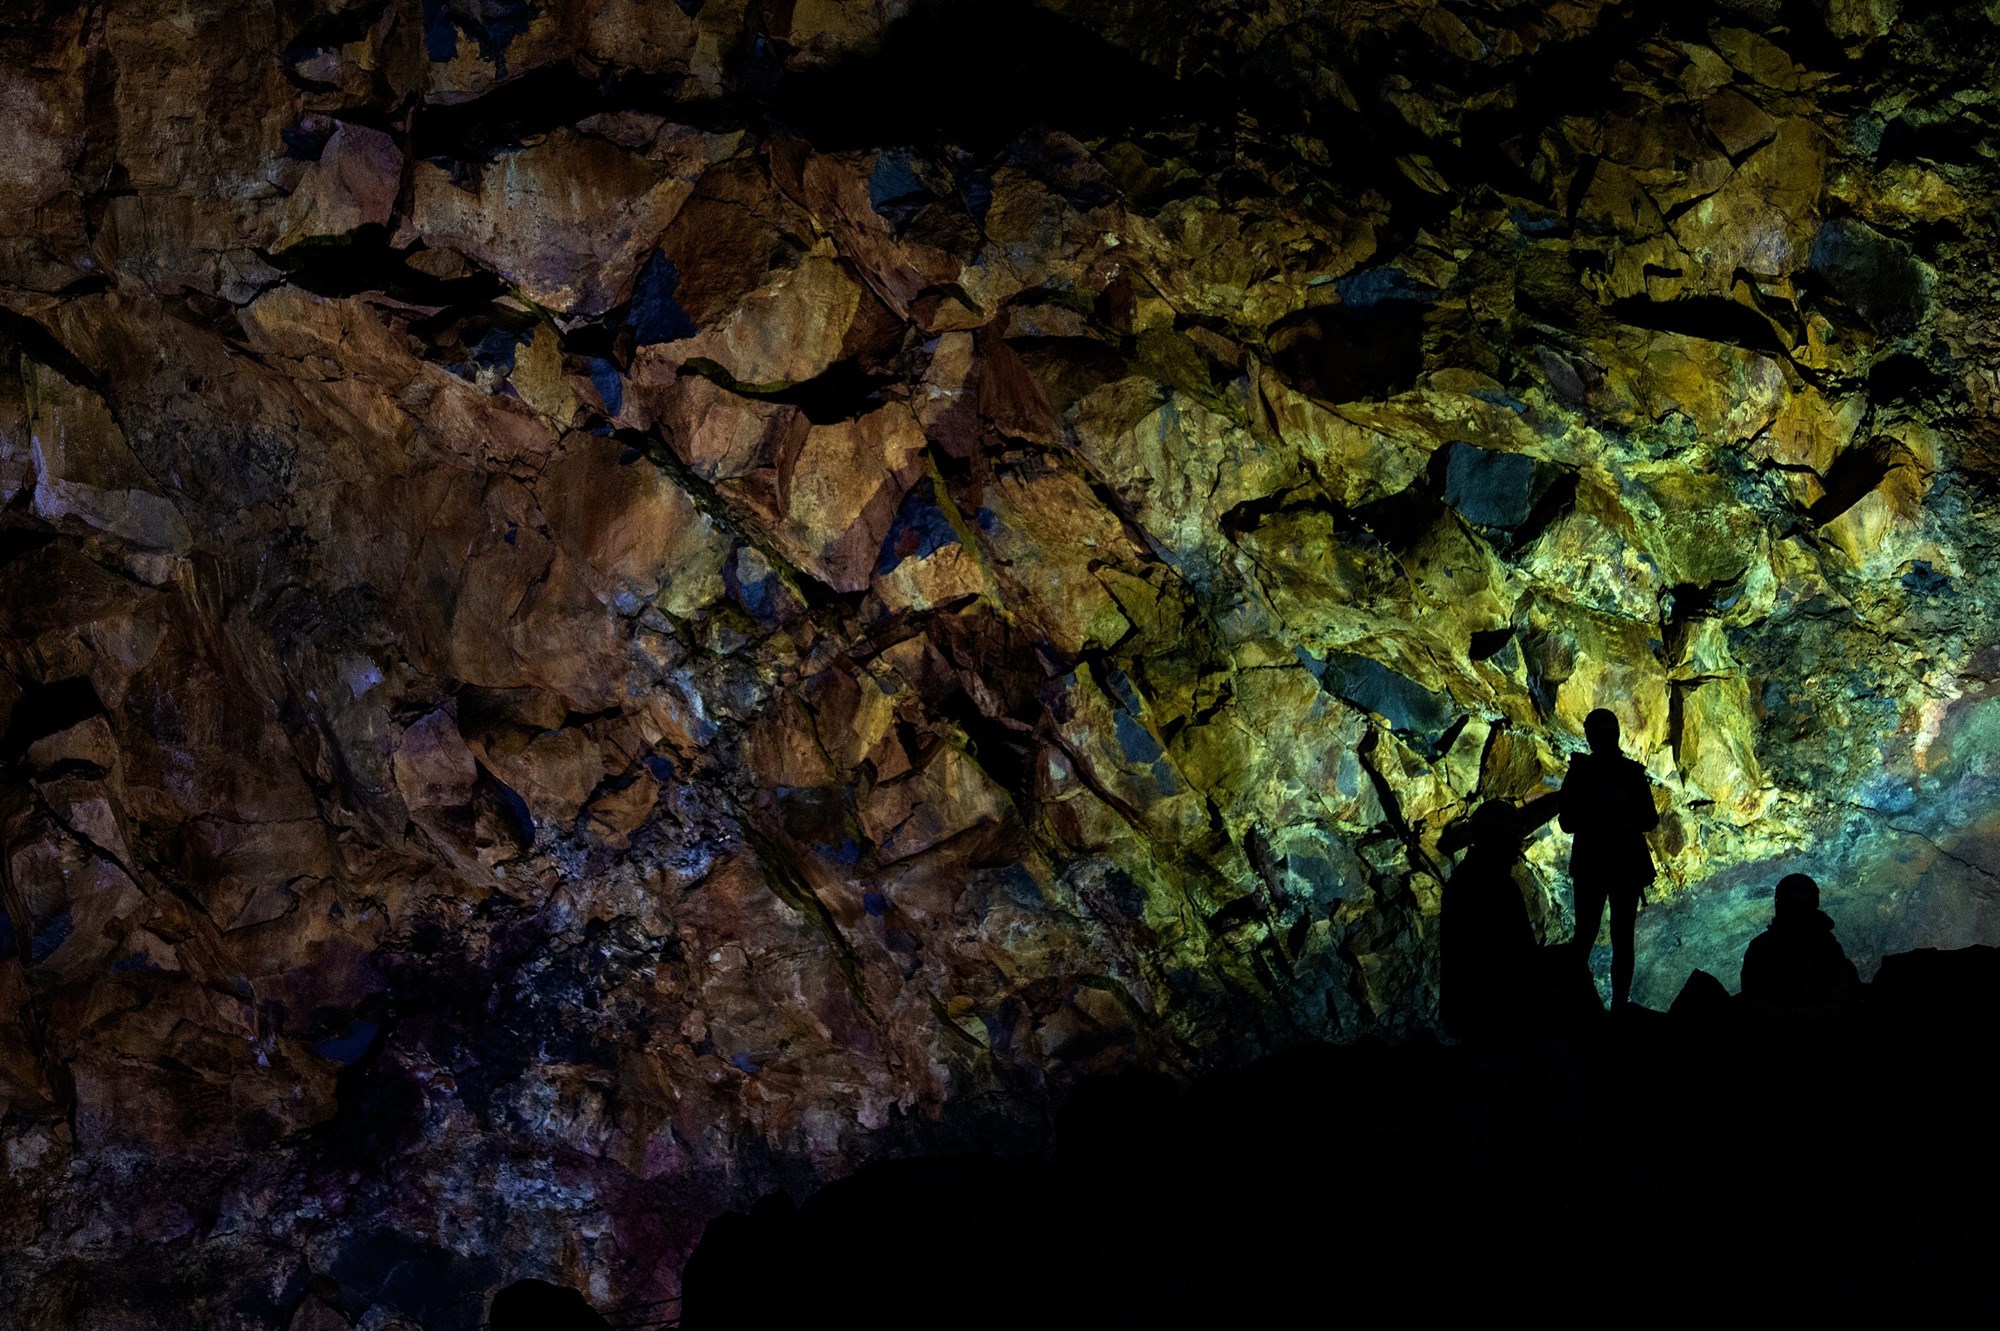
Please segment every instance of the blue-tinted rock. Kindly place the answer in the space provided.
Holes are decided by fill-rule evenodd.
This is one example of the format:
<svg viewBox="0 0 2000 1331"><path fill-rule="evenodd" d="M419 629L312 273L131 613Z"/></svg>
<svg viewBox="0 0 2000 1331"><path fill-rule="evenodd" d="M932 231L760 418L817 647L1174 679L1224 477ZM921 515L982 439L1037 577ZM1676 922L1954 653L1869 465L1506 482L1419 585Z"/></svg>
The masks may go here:
<svg viewBox="0 0 2000 1331"><path fill-rule="evenodd" d="M334 1061L345 1064L359 1061L372 1045L379 1030L379 1023L356 1018L340 1033L316 1041L312 1047L315 1053Z"/></svg>
<svg viewBox="0 0 2000 1331"><path fill-rule="evenodd" d="M1920 322L1929 297L1931 282L1929 271L1906 242L1884 235L1855 217L1832 219L1822 226L1813 243L1809 263L1810 270L1866 320L1884 333L1899 334L1911 331Z"/></svg>
<svg viewBox="0 0 2000 1331"><path fill-rule="evenodd" d="M1318 667L1322 687L1351 704L1379 715L1400 735L1429 752L1460 716L1450 699L1430 691L1413 680L1368 657L1342 652L1330 653Z"/></svg>
<svg viewBox="0 0 2000 1331"><path fill-rule="evenodd" d="M1445 502L1476 526L1513 529L1526 523L1550 481L1546 469L1529 456L1480 448L1466 443L1449 444L1445 470Z"/></svg>
<svg viewBox="0 0 2000 1331"><path fill-rule="evenodd" d="M38 963L50 956L70 937L74 927L70 911L66 908L37 928L30 941L28 956L30 963Z"/></svg>
<svg viewBox="0 0 2000 1331"><path fill-rule="evenodd" d="M681 275L673 260L657 252L648 261L636 280L627 318L638 346L674 341L695 335L696 327L675 298Z"/></svg>

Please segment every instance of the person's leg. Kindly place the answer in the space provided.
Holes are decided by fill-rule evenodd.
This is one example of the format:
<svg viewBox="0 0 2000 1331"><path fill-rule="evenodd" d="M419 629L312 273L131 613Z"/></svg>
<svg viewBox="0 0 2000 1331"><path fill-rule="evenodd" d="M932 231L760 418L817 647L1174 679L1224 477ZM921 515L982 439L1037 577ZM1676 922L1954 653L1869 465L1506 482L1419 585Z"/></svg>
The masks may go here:
<svg viewBox="0 0 2000 1331"><path fill-rule="evenodd" d="M1635 922L1639 904L1640 889L1622 888L1610 895L1610 916L1613 953L1611 971L1614 1007L1622 1006L1628 1001L1635 965Z"/></svg>
<svg viewBox="0 0 2000 1331"><path fill-rule="evenodd" d="M1593 875L1587 872L1578 876L1573 870L1573 886L1575 910L1575 925L1571 940L1572 947L1586 959L1596 940L1603 918L1607 895L1604 885Z"/></svg>

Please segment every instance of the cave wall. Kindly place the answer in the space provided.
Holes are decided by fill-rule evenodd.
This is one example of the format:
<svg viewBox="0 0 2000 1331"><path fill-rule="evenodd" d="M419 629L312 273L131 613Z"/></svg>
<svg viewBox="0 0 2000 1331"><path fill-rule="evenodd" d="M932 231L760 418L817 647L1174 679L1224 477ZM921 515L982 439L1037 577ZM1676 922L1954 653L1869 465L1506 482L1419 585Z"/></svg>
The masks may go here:
<svg viewBox="0 0 2000 1331"><path fill-rule="evenodd" d="M505 1280L557 1278L608 1304L665 1296L709 1215L904 1150L1033 1145L1065 1088L1094 1071L1203 1068L1304 1039L1421 1032L1434 1022L1441 836L1479 800L1548 790L1595 706L1612 707L1658 785L1660 878L1641 921L1640 998L1663 1005L1697 965L1729 980L1781 871L1809 868L1864 973L1887 951L1998 940L1993 485L2000 460L1990 78L2000 21L1978 5L1900 14L1893 0L1652 6L1078 0L915 7L893 0L105 0L27 0L0 23L0 1296L22 1325L383 1327L467 1321ZM1529 852L1537 929L1567 936L1566 838L1547 831Z"/></svg>

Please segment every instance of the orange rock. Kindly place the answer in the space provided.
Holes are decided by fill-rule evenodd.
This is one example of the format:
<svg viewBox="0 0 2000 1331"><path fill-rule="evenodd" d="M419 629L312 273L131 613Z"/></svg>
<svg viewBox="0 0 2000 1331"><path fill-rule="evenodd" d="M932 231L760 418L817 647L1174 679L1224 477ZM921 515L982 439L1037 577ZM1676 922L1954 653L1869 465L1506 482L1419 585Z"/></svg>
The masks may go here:
<svg viewBox="0 0 2000 1331"><path fill-rule="evenodd" d="M864 589L900 502L919 474L926 441L908 408L894 404L840 424L811 427L781 468L779 482L780 516L775 535L795 561L839 592Z"/></svg>
<svg viewBox="0 0 2000 1331"><path fill-rule="evenodd" d="M500 271L534 301L566 315L598 315L626 297L641 262L693 190L693 181L602 140L565 130L473 169L471 180L455 180L451 169L424 161L415 167L413 222L426 242L455 248Z"/></svg>
<svg viewBox="0 0 2000 1331"><path fill-rule="evenodd" d="M390 222L400 186L403 156L394 139L381 131L342 122L336 126L288 202L284 224L277 244L282 248L309 241L339 239L364 226L385 226Z"/></svg>

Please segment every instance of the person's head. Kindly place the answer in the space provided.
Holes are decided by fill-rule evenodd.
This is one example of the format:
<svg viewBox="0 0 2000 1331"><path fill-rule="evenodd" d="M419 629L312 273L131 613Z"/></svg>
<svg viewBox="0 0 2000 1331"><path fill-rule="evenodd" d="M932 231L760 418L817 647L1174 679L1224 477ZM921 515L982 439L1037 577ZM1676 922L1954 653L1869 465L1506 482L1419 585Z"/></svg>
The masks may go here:
<svg viewBox="0 0 2000 1331"><path fill-rule="evenodd" d="M1511 803L1500 799L1493 799L1482 803L1473 814L1471 832L1474 845L1502 848L1518 845L1523 837L1520 815Z"/></svg>
<svg viewBox="0 0 2000 1331"><path fill-rule="evenodd" d="M1777 885L1775 895L1775 911L1778 919L1806 918L1818 913L1821 891L1815 880L1807 874L1796 873L1784 877Z"/></svg>
<svg viewBox="0 0 2000 1331"><path fill-rule="evenodd" d="M1594 753L1608 755L1620 753L1620 727L1616 715L1607 709L1599 708L1587 714L1584 723L1585 735Z"/></svg>

